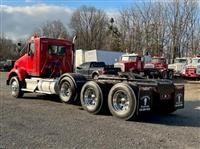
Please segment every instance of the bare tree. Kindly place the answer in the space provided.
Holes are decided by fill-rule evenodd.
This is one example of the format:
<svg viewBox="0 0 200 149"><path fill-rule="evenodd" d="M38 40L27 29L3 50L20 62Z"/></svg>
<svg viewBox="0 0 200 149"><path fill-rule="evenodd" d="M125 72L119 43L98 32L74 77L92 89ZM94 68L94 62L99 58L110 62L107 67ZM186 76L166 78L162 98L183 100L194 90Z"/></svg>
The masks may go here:
<svg viewBox="0 0 200 149"><path fill-rule="evenodd" d="M188 56L188 52L193 49L196 26L197 14L197 5L198 7L197 1L183 0L175 0L166 7L168 7L167 11L168 15L167 16L168 24L169 34L168 38L170 39L168 44L170 49L170 53L173 55L171 57L173 61L176 58L174 57Z"/></svg>
<svg viewBox="0 0 200 149"><path fill-rule="evenodd" d="M108 21L106 13L103 11L94 7L92 7L82 6L74 12L71 19L71 23L70 25L74 33L75 34L76 34L78 38L77 39L76 46L77 48L88 49L99 49L105 46L104 44L106 39L106 32L108 24Z"/></svg>
<svg viewBox="0 0 200 149"><path fill-rule="evenodd" d="M3 36L1 36L0 39L0 60L11 59L15 59L18 55L17 51L15 49L15 45L12 40L8 39L7 39Z"/></svg>
<svg viewBox="0 0 200 149"><path fill-rule="evenodd" d="M59 38L59 37L68 39L69 38L69 34L66 27L64 25L60 20L56 20L52 21L48 21L36 29L36 32L40 34L40 36L44 36L54 38Z"/></svg>
<svg viewBox="0 0 200 149"><path fill-rule="evenodd" d="M159 2L150 3L145 3L142 5L135 5L120 11L119 21L119 28L121 35L122 47L125 49L129 49L129 51L134 51L138 52L147 49L154 55L165 56L172 60L176 57L191 55L191 53L197 53L199 48L198 44L199 39L200 27L198 15L199 13L197 1L183 0L176 0L165 3Z"/></svg>

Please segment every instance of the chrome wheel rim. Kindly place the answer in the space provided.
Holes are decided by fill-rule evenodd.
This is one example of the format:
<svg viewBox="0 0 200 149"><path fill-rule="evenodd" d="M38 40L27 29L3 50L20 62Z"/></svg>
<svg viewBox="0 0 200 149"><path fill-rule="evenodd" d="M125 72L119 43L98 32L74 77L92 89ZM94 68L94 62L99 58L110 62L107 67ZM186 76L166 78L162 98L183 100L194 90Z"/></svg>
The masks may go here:
<svg viewBox="0 0 200 149"><path fill-rule="evenodd" d="M13 80L11 84L11 93L12 95L16 95L18 90L19 90L18 82L15 80Z"/></svg>
<svg viewBox="0 0 200 149"><path fill-rule="evenodd" d="M115 111L122 112L124 113L125 112L129 110L129 107L130 103L128 95L126 94L127 93L121 90L120 90L116 92L115 92L113 96L113 104L112 104Z"/></svg>
<svg viewBox="0 0 200 149"><path fill-rule="evenodd" d="M87 88L85 91L83 101L84 106L88 107L86 108L90 110L95 110L95 108L97 104L97 96L95 90L92 88Z"/></svg>
<svg viewBox="0 0 200 149"><path fill-rule="evenodd" d="M69 101L70 97L71 97L72 93L70 86L67 82L65 82L61 85L60 94L62 101L66 102Z"/></svg>

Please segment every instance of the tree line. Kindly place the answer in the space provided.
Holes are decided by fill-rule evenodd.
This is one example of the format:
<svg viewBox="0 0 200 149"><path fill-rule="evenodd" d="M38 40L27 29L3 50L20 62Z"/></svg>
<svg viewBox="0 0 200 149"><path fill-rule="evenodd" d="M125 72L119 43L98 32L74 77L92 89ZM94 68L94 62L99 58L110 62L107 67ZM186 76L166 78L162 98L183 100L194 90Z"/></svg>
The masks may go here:
<svg viewBox="0 0 200 149"><path fill-rule="evenodd" d="M78 37L75 45L76 49L105 49L109 50L135 52L141 53L148 50L153 55L164 56L172 60L177 57L190 56L200 53L199 47L200 41L200 23L199 16L200 12L197 0L174 0L169 2L146 2L134 5L116 12L115 17L109 16L105 11L94 7L82 6L74 11L70 20L70 24L64 25L60 20L50 21L47 22L38 27L35 31L44 36L56 38L62 37L71 40L75 34ZM1 37L0 53L4 53L4 56L7 48L12 48L5 44L9 41L12 42Z"/></svg>

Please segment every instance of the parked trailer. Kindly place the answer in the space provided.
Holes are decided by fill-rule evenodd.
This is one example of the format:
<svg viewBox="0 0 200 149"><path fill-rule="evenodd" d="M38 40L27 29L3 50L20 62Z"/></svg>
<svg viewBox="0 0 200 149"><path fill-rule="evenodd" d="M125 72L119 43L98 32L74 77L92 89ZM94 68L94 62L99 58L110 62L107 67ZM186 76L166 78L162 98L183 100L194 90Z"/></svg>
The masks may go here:
<svg viewBox="0 0 200 149"><path fill-rule="evenodd" d="M58 95L61 101L65 103L69 103L80 102L84 109L90 113L94 114L98 114L108 109L115 117L127 120L134 118L142 113L150 112L159 110L168 113L184 107L184 86L180 84L175 84L171 81L167 80L158 80L136 79L132 76L127 74L123 74L119 76L109 77L111 76L101 76L95 80L86 79L83 75L77 73L73 73L73 63L74 55L73 44L66 40L61 39L41 38L36 36L29 41L29 45L27 47L27 53L17 60L12 70L7 75L7 85L10 85L12 96L17 98L22 97L24 93L31 93L33 92L47 94L54 94Z"/></svg>
<svg viewBox="0 0 200 149"><path fill-rule="evenodd" d="M75 65L78 66L82 64L82 63L89 62L105 62L107 66L108 65L112 65L125 53L116 51L101 50L99 49L97 50L98 49L92 50L86 50L78 49L80 50L76 50L75 57L76 57L75 60Z"/></svg>

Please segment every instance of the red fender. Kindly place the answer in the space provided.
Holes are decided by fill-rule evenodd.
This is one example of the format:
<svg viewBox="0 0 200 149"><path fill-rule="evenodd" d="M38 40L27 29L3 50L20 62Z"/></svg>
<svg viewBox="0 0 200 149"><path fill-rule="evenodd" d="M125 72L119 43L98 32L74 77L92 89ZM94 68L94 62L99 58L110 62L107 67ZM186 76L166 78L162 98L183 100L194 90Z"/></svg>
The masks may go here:
<svg viewBox="0 0 200 149"><path fill-rule="evenodd" d="M13 68L10 72L7 73L7 78L6 82L8 82L5 84L9 85L9 82L12 76L17 76L18 77L20 81L22 81L26 78L27 74L27 72L25 70L21 69L17 69Z"/></svg>

